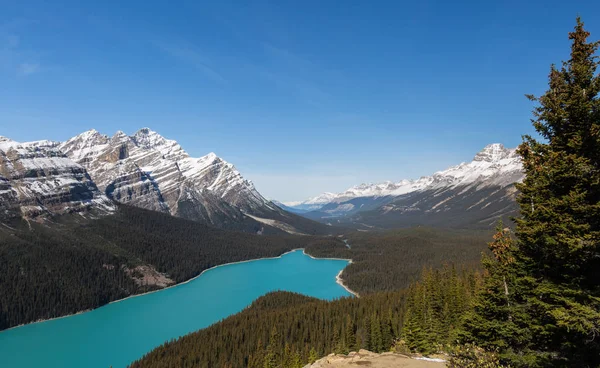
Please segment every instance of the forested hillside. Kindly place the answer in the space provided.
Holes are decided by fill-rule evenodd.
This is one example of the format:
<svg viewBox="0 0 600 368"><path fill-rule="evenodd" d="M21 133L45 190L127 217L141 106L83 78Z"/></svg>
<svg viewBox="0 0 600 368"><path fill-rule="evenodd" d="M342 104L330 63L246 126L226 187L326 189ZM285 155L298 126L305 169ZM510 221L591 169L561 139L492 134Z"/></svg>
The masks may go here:
<svg viewBox="0 0 600 368"><path fill-rule="evenodd" d="M52 224L18 221L0 227L0 258L4 267L0 268L0 329L38 320L60 316L100 306L114 300L188 280L208 268L225 263L279 255L294 248L305 248L307 253L317 257L335 257L353 259L353 263L344 270L343 279L350 288L361 294L404 288L417 279L423 266L439 266L446 261L476 265L488 236L487 232L469 232L421 228L377 233L353 233L346 236L351 249L346 247L341 238L282 235L264 236L221 230L156 212L120 205L117 214L93 220L70 216L57 217Z"/></svg>
<svg viewBox="0 0 600 368"><path fill-rule="evenodd" d="M77 215L57 217L50 223L43 224L22 220L0 225L0 325L2 329L37 320L61 316L97 307L117 299L190 279L210 267L225 263L279 255L294 248L327 246L344 248L341 240L303 236L261 236L238 232L224 231L156 212L120 205L117 214L93 220L84 219Z"/></svg>
<svg viewBox="0 0 600 368"><path fill-rule="evenodd" d="M377 352L387 351L392 348L405 352L409 350L435 351L437 346L451 343L456 334L462 314L470 308L471 299L480 285L480 277L478 273L447 267L437 271L426 269L422 276L423 281L404 291L374 293L358 298L344 298L329 302L285 292L272 293L260 298L244 311L208 328L186 336L158 348L131 366L135 368L148 367L200 367L299 368L331 352L344 353L362 348Z"/></svg>
<svg viewBox="0 0 600 368"><path fill-rule="evenodd" d="M492 230L455 230L419 227L415 228L375 232L355 232L345 236L351 248L339 247L337 243L331 243L323 244L319 247L307 247L307 252L314 256L321 257L336 257L353 259L353 263L346 267L343 273L343 279L350 288L362 294L370 292L397 290L405 288L418 279L423 267L433 267L437 268L447 263L461 264L473 268L480 267L481 254L486 250L486 244L492 236Z"/></svg>

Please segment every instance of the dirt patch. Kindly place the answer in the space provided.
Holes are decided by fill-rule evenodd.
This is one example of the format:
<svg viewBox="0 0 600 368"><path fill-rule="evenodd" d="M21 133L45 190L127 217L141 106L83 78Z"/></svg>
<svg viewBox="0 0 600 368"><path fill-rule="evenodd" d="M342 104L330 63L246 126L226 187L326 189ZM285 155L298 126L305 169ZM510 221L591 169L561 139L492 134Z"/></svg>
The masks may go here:
<svg viewBox="0 0 600 368"><path fill-rule="evenodd" d="M125 268L125 272L140 286L155 286L163 288L172 285L176 282L169 278L164 274L159 272L151 266L147 265L142 265L134 268L133 269Z"/></svg>

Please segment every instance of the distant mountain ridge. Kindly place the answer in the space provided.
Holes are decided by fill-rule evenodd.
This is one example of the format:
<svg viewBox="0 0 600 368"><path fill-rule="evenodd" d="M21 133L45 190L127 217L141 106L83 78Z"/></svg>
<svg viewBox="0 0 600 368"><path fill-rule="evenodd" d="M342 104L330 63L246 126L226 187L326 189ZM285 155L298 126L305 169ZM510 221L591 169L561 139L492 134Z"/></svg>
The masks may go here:
<svg viewBox="0 0 600 368"><path fill-rule="evenodd" d="M303 216L325 222L361 225L368 227L378 226L389 227L425 224L443 224L442 219L447 219L449 224L455 223L466 224L471 220L480 225L515 212L514 199L516 191L513 184L522 180L524 176L520 159L515 149L509 149L496 142L487 146L475 156L471 162L463 163L415 180L390 181L376 184L360 184L338 194L326 193L302 202L286 203L293 208L312 208L311 212L304 213ZM447 218L443 214L454 214L460 220Z"/></svg>

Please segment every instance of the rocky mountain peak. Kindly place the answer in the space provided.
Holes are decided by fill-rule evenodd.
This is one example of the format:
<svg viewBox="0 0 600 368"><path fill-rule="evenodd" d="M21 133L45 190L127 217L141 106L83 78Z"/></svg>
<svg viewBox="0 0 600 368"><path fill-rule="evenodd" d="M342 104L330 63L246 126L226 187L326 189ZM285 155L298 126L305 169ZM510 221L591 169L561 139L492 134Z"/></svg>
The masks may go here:
<svg viewBox="0 0 600 368"><path fill-rule="evenodd" d="M498 143L494 143L488 145L474 157L473 161L477 161L496 162L509 157L514 151L514 148L513 150L505 148L502 144Z"/></svg>
<svg viewBox="0 0 600 368"><path fill-rule="evenodd" d="M199 162L205 165L217 164L222 162L226 164L228 164L227 162L226 162L218 156L213 152L211 152L206 155L199 158L198 161ZM230 164L229 164L229 165L234 166Z"/></svg>
<svg viewBox="0 0 600 368"><path fill-rule="evenodd" d="M113 136L111 139L120 139L128 136L123 132L124 131L118 130Z"/></svg>
<svg viewBox="0 0 600 368"><path fill-rule="evenodd" d="M59 146L60 150L76 162L87 158L96 154L107 146L110 141L109 137L101 134L94 129L92 129L73 137L67 141L60 144Z"/></svg>
<svg viewBox="0 0 600 368"><path fill-rule="evenodd" d="M149 128L145 127L140 129L130 137L133 143L138 147L145 150L155 151L160 153L167 159L174 161L180 160L189 157L187 153L182 148L177 141L164 138L163 136Z"/></svg>
<svg viewBox="0 0 600 368"><path fill-rule="evenodd" d="M140 129L132 135L132 139L138 146L143 148L150 149L158 146L163 145L169 141L156 132L151 130L150 128L145 127Z"/></svg>
<svg viewBox="0 0 600 368"><path fill-rule="evenodd" d="M231 163L225 161L212 152L199 158L190 157L175 140L166 139L158 133L146 127L129 136L119 130L112 138L88 131L60 145L61 149L71 158L85 167L99 187L110 197L124 203L183 217L215 224L223 217L243 217L240 211L251 212L268 207L268 203L256 190L251 182L244 179Z"/></svg>
<svg viewBox="0 0 600 368"><path fill-rule="evenodd" d="M13 146L18 144L18 143L6 137L2 136L0 136L0 150L7 150Z"/></svg>
<svg viewBox="0 0 600 368"><path fill-rule="evenodd" d="M104 138L108 138L108 137L100 133L96 130L95 129L91 129L89 130L84 132L70 139L82 140L86 141L100 139Z"/></svg>

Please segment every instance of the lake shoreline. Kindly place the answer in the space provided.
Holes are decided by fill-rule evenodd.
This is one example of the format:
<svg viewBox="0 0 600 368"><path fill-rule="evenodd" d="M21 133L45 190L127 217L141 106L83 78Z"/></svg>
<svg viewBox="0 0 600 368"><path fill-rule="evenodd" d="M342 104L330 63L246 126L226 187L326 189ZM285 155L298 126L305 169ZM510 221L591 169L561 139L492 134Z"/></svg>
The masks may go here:
<svg viewBox="0 0 600 368"><path fill-rule="evenodd" d="M202 271L197 275L187 280L159 289L137 294L131 295L124 298L118 299L98 307L80 311L70 314L46 319L42 319L8 328L0 331L0 333L28 325L43 323L74 316L92 311L99 308L112 304L118 303L129 299L138 297L158 292L183 285L193 281L204 274L206 272L215 269L215 268L256 261L282 258L284 255L301 250L304 255L316 260L338 260L347 261L349 265L353 263L352 259L334 258L318 258L306 253L305 248L296 248L283 253L278 256L258 258L240 261L226 263L219 265L213 266ZM341 270L336 277L336 283L337 283L354 296L359 297L359 294L353 291L346 286L341 278L342 270Z"/></svg>
<svg viewBox="0 0 600 368"><path fill-rule="evenodd" d="M356 297L360 297L359 293L356 292L351 289L346 285L345 284L341 276L345 268L344 267L336 276L336 283L343 287L345 290ZM323 258L315 257L307 253L306 252L304 248L298 248L300 249L291 250L293 251L300 250L301 249L305 255L306 255L313 259L318 260L341 260L349 262L347 263L352 265L353 261L352 259L338 258L330 258L332 257Z"/></svg>

